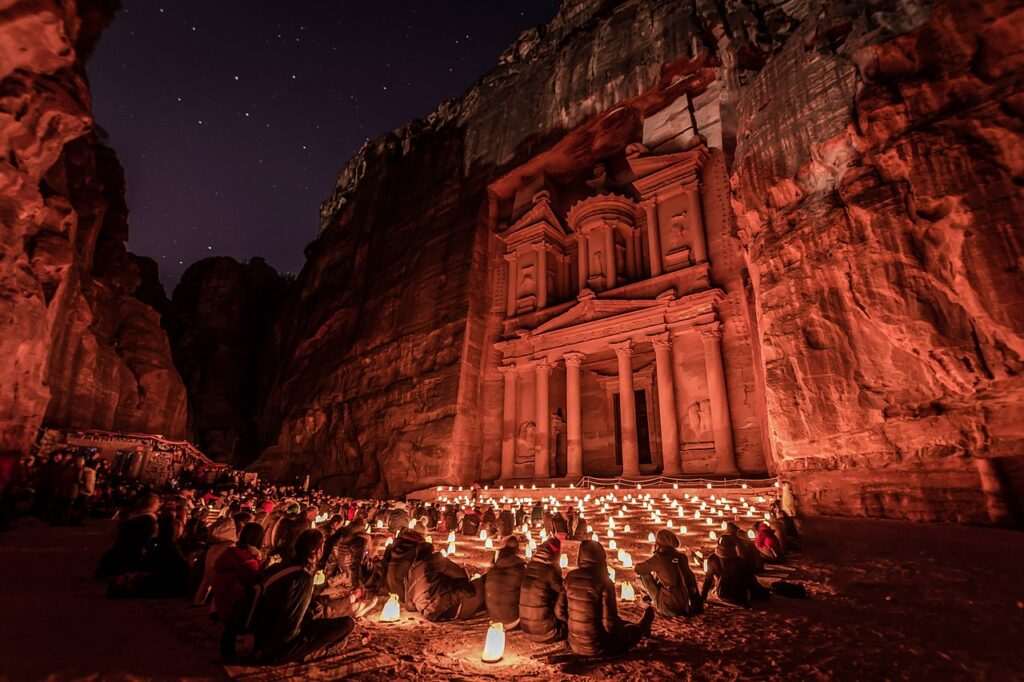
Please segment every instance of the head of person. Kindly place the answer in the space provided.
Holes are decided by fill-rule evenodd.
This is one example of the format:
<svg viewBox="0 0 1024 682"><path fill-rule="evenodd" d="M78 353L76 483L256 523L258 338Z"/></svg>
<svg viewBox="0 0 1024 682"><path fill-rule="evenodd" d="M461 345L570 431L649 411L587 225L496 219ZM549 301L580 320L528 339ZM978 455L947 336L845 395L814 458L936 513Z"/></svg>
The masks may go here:
<svg viewBox="0 0 1024 682"><path fill-rule="evenodd" d="M363 533L366 529L366 524L365 520L361 517L356 517L348 527L351 535Z"/></svg>
<svg viewBox="0 0 1024 682"><path fill-rule="evenodd" d="M724 535L719 538L715 554L720 557L727 558L737 556L736 549L735 538L729 535Z"/></svg>
<svg viewBox="0 0 1024 682"><path fill-rule="evenodd" d="M302 532L297 539L295 545L295 558L296 562L302 565L313 565L321 558L324 544L324 538L322 533L316 529L309 529Z"/></svg>
<svg viewBox="0 0 1024 682"><path fill-rule="evenodd" d="M243 527L238 541L239 546L251 548L257 550L261 549L264 535L264 528L260 523L250 522Z"/></svg>
<svg viewBox="0 0 1024 682"><path fill-rule="evenodd" d="M502 547L499 550L497 554L496 559L515 556L518 554L520 546L518 538L513 535L509 535L504 539Z"/></svg>
<svg viewBox="0 0 1024 682"><path fill-rule="evenodd" d="M741 532L740 527L735 523L731 521L726 522L726 527L725 534L731 535L735 537L739 537Z"/></svg>
<svg viewBox="0 0 1024 682"><path fill-rule="evenodd" d="M667 529L660 529L655 536L655 551L661 553L667 553L676 550L679 546L679 539L673 532Z"/></svg>
<svg viewBox="0 0 1024 682"><path fill-rule="evenodd" d="M578 558L577 563L580 569L588 569L600 576L604 576L605 579L609 579L607 571L607 556L603 547L600 543L590 540L585 540L580 543Z"/></svg>
<svg viewBox="0 0 1024 682"><path fill-rule="evenodd" d="M148 514L155 515L160 507L160 499L155 493L146 493L141 495L137 498L133 507L133 514L137 515Z"/></svg>

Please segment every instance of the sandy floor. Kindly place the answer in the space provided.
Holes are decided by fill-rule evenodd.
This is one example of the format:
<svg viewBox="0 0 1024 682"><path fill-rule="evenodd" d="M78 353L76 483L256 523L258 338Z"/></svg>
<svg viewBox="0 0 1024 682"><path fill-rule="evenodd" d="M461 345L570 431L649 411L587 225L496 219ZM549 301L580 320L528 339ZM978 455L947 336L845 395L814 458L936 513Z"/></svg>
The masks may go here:
<svg viewBox="0 0 1024 682"><path fill-rule="evenodd" d="M818 519L805 522L807 542L792 578L804 582L813 597L808 600L775 599L750 611L714 606L693 622L656 620L653 638L628 656L608 661L578 661L559 646L535 647L509 632L506 659L494 666L478 662L487 621L433 626L405 616L399 624L361 623L359 632L370 637L370 649L394 655L395 667L362 676L366 679L568 679L577 676L628 679L992 679L1024 679L1019 650L1024 639L1024 534L986 529L865 521ZM0 539L0 678L13 680L126 679L224 679L214 644L193 635L212 629L203 613L185 606L106 601L90 574L113 531L112 523L96 522L85 528L53 528L29 519ZM640 608L626 605L622 614L635 619ZM168 612L185 621L168 627Z"/></svg>

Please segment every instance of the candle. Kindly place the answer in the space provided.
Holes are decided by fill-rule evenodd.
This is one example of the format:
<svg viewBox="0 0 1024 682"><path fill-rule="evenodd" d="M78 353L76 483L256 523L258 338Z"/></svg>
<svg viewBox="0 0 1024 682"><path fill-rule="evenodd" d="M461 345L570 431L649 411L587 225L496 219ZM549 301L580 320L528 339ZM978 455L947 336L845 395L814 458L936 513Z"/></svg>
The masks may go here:
<svg viewBox="0 0 1024 682"><path fill-rule="evenodd" d="M399 620L400 612L400 608L399 599L397 594L392 593L383 608L380 617L380 622L394 622Z"/></svg>
<svg viewBox="0 0 1024 682"><path fill-rule="evenodd" d="M633 601L635 598L635 592L633 587L631 583L624 581L621 588L620 598L624 601Z"/></svg>
<svg viewBox="0 0 1024 682"><path fill-rule="evenodd" d="M499 623L491 623L486 635L484 648L481 657L482 661L488 663L495 663L501 660L503 656L505 645L505 636L503 624Z"/></svg>

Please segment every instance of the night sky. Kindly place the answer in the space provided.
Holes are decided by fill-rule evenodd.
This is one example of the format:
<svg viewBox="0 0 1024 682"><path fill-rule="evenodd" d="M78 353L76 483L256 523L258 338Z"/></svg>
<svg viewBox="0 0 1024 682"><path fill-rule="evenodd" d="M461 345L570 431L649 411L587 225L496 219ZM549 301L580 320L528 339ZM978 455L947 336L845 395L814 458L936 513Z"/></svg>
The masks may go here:
<svg viewBox="0 0 1024 682"><path fill-rule="evenodd" d="M128 0L88 64L96 117L126 169L130 214L130 250L157 260L168 295L188 265L206 256L264 257L281 272L297 274L303 265L303 247L316 237L319 203L329 194L339 170L364 142L433 110L443 98L460 96L472 83L496 65L498 56L522 29L547 22L556 12L559 0L401 2L217 0Z"/></svg>

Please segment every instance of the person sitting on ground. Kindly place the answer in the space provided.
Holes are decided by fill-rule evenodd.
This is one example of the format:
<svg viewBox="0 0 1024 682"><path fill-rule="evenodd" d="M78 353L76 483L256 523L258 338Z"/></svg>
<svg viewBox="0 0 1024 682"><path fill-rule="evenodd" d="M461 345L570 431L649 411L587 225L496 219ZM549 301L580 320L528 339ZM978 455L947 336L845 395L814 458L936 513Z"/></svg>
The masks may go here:
<svg viewBox="0 0 1024 682"><path fill-rule="evenodd" d="M508 504L504 504L501 512L497 518L496 525L499 536L506 537L513 534L515 527L515 518L511 511L511 506Z"/></svg>
<svg viewBox="0 0 1024 682"><path fill-rule="evenodd" d="M567 635L567 623L556 616L556 605L563 591L563 578L559 560L561 542L556 538L550 538L538 547L531 560L525 567L519 602L520 628L532 642L547 643L564 640Z"/></svg>
<svg viewBox="0 0 1024 682"><path fill-rule="evenodd" d="M215 579L217 562L221 555L229 549L238 540L239 524L235 518L225 518L214 524L210 529L210 539L205 555L201 558L202 564L202 575L193 599L193 605L199 607L205 605L210 595Z"/></svg>
<svg viewBox="0 0 1024 682"><path fill-rule="evenodd" d="M447 505L444 510L442 516L442 526L438 529L445 532L450 532L455 531L458 527L458 520L457 509L455 505Z"/></svg>
<svg viewBox="0 0 1024 682"><path fill-rule="evenodd" d="M299 535L309 528L309 523L302 513L298 502L292 501L285 507L284 514L277 522L272 533L273 548L271 553L280 556L282 563L290 563L294 552L294 545Z"/></svg>
<svg viewBox="0 0 1024 682"><path fill-rule="evenodd" d="M558 509L555 509L550 517L550 524L549 533L558 537L559 539L564 541L567 537L568 531L568 526L565 518Z"/></svg>
<svg viewBox="0 0 1024 682"><path fill-rule="evenodd" d="M243 527L238 542L224 551L216 561L214 578L212 588L214 607L218 616L224 621L228 619L236 605L244 595L246 588L254 586L262 581L262 558L261 550L264 533L263 526L255 522L250 522Z"/></svg>
<svg viewBox="0 0 1024 682"><path fill-rule="evenodd" d="M157 513L160 507L160 499L156 494L148 493L137 497L132 507L119 521L117 537L113 546L104 554L94 576L99 580L106 580L125 573L143 571L145 558L151 542L157 536Z"/></svg>
<svg viewBox="0 0 1024 682"><path fill-rule="evenodd" d="M662 528L656 535L654 552L652 557L636 565L635 572L640 579L658 614L667 617L691 616L701 612L703 608L699 590L696 579L688 564L687 556L678 552L679 542L678 537L671 531Z"/></svg>
<svg viewBox="0 0 1024 682"><path fill-rule="evenodd" d="M781 500L777 500L770 505L770 510L772 518L770 524L781 542L784 553L791 551L798 551L800 543L800 535L795 517L785 510Z"/></svg>
<svg viewBox="0 0 1024 682"><path fill-rule="evenodd" d="M194 557L206 550L209 542L209 528L206 522L209 513L207 507L200 505L193 509L184 527L179 545L182 552L186 557Z"/></svg>
<svg viewBox="0 0 1024 682"><path fill-rule="evenodd" d="M384 552L381 569L384 580L385 596L396 593L403 604L407 603L406 592L406 578L415 559L417 547L425 542L423 536L416 532L407 529L398 535L397 539Z"/></svg>
<svg viewBox="0 0 1024 682"><path fill-rule="evenodd" d="M163 512L158 519L158 530L156 539L145 555L143 570L139 572L125 573L114 578L108 586L107 597L112 598L168 598L184 596L188 578L189 567L177 546L177 538L179 527L171 513Z"/></svg>
<svg viewBox="0 0 1024 682"><path fill-rule="evenodd" d="M479 534L481 523L481 516L478 509L474 508L466 511L461 523L461 533L464 535L474 536Z"/></svg>
<svg viewBox="0 0 1024 682"><path fill-rule="evenodd" d="M386 525L388 531L396 536L399 532L408 527L409 523L409 515L407 511L405 502L401 501L396 501L387 516Z"/></svg>
<svg viewBox="0 0 1024 682"><path fill-rule="evenodd" d="M582 541L588 539L587 526L587 522L582 513L578 513L575 507L569 507L567 511L567 517L566 521L567 527L567 539L575 541Z"/></svg>
<svg viewBox="0 0 1024 682"><path fill-rule="evenodd" d="M730 521L726 523L727 528L723 535L727 535L733 538L737 551L737 555L741 558L745 560L755 573L760 573L763 569L764 560L754 543L739 527L736 523Z"/></svg>
<svg viewBox="0 0 1024 682"><path fill-rule="evenodd" d="M535 524L542 521L544 518L544 509L542 500L538 499L535 502L530 511L531 522Z"/></svg>
<svg viewBox="0 0 1024 682"><path fill-rule="evenodd" d="M331 587L341 587L351 590L361 586L363 575L362 569L370 538L365 532L365 522L357 518L353 523L343 528L337 533L339 537L333 546L332 555L327 561L325 567L325 575Z"/></svg>
<svg viewBox="0 0 1024 682"><path fill-rule="evenodd" d="M355 629L355 619L348 617L314 619L310 612L316 568L323 550L324 537L318 529L307 529L296 538L293 557L266 580L253 617L253 632L255 636L254 658L261 663L303 662L314 659L345 639Z"/></svg>
<svg viewBox="0 0 1024 682"><path fill-rule="evenodd" d="M754 545L765 563L783 563L785 560L784 546L777 535L774 529L766 523L759 521L754 524L755 535Z"/></svg>
<svg viewBox="0 0 1024 682"><path fill-rule="evenodd" d="M621 654L633 648L645 637L649 637L655 613L652 607L647 607L640 622L636 624L627 624L618 616L615 587L608 573L607 559L604 548L597 542L586 540L579 545L578 568L568 573L564 581L564 589L556 606L557 615L568 622L568 641L571 650L578 655L591 656L605 656Z"/></svg>
<svg viewBox="0 0 1024 682"><path fill-rule="evenodd" d="M458 617L464 602L476 593L465 570L438 552L434 552L432 544L423 542L416 548L415 559L405 579L406 606L412 611L419 612L428 622L441 622L453 620Z"/></svg>
<svg viewBox="0 0 1024 682"><path fill-rule="evenodd" d="M518 556L519 542L515 536L509 534L504 541L504 545L498 552L493 565L484 577L485 606L491 622L501 622L506 630L514 629L519 623L520 592L525 572L525 562Z"/></svg>
<svg viewBox="0 0 1024 682"><path fill-rule="evenodd" d="M748 608L752 599L766 599L771 593L760 584L748 562L737 556L735 542L732 537L726 535L720 538L714 555L707 559L706 573L701 592L701 598L706 600L713 587L716 597L721 601Z"/></svg>

